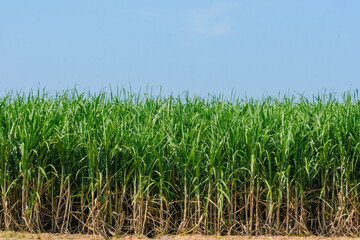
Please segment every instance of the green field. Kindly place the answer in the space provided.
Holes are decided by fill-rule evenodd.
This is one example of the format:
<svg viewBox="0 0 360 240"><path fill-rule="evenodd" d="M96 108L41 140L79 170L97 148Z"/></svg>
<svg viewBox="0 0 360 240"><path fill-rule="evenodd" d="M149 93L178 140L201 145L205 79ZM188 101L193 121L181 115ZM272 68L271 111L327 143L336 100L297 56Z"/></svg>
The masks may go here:
<svg viewBox="0 0 360 240"><path fill-rule="evenodd" d="M360 102L357 91L344 93L342 97L336 98L330 94L307 98L299 96L253 99L210 97L206 99L187 95L165 97L135 94L123 90L115 94L97 93L78 93L75 89L51 95L45 92L35 92L30 94L10 93L0 100L0 230L23 230L33 232L74 233L95 233L109 236L128 233L149 235L191 233L249 235L267 234L292 235L351 235L360 233Z"/></svg>

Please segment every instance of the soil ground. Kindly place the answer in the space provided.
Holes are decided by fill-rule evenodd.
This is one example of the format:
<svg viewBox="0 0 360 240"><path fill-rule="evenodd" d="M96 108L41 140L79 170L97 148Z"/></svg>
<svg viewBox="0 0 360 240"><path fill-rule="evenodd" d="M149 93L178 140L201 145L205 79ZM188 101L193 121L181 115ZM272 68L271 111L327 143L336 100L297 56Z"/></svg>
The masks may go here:
<svg viewBox="0 0 360 240"><path fill-rule="evenodd" d="M236 236L213 236L195 235L173 236L165 235L154 238L160 240L360 240L360 238L340 237L334 237L326 238L328 237L309 236L305 237L273 236L258 236L254 237ZM46 234L48 233L40 234L36 234L13 232L0 232L0 240L4 239L15 240L53 240L57 239L64 240L81 240L100 239L104 239L99 236L89 235L79 235L75 234L71 235L61 234ZM110 238L113 240L141 240L150 239L142 236L135 236L129 235L125 236Z"/></svg>

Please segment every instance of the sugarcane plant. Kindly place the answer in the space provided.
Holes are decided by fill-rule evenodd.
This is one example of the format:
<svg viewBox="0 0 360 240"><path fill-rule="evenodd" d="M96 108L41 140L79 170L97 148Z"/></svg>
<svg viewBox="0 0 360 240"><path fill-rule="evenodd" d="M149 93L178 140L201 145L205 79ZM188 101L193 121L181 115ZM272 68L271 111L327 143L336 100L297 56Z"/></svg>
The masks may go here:
<svg viewBox="0 0 360 240"><path fill-rule="evenodd" d="M0 98L0 230L24 230L32 232L81 233L93 233L107 236L129 233L145 235L198 233L202 234L295 235L311 234L322 235L357 235L360 230L360 187L359 163L360 145L360 101L357 91L349 92L340 97L330 94L321 94L308 98L302 96L264 97L260 99L214 96L203 98L186 94L166 96L128 92L124 89L109 93L103 92L94 94L74 89L53 94L39 90L28 93L11 92Z"/></svg>

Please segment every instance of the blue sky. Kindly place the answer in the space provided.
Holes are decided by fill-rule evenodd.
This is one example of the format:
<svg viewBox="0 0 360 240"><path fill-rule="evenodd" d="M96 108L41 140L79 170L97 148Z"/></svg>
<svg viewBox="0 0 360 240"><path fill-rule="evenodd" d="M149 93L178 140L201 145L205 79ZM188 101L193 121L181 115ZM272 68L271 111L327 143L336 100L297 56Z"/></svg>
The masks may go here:
<svg viewBox="0 0 360 240"><path fill-rule="evenodd" d="M351 0L337 1L333 0L275 1L264 0L228 1L205 0L189 1L138 0L126 1L115 0L99 1L86 0L38 1L13 0L0 2L0 95L12 89L25 91L44 87L50 91L57 91L77 87L78 89L96 91L100 89L108 90L110 86L145 90L147 86L157 89L161 86L164 94L187 92L204 96L208 94L220 94L229 95L232 90L242 95L258 97L264 94L273 95L280 93L303 93L309 96L325 90L339 92L360 88L360 1Z"/></svg>

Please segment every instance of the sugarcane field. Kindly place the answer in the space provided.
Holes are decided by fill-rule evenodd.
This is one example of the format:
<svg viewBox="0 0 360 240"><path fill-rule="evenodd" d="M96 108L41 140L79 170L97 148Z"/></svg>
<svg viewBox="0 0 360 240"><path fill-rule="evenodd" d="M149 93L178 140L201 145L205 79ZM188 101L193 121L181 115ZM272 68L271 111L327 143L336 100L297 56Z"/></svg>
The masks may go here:
<svg viewBox="0 0 360 240"><path fill-rule="evenodd" d="M10 94L0 99L0 186L1 190L0 209L0 228L4 231L26 231L32 233L72 233L93 234L108 237L128 234L151 237L180 234L270 236L286 235L308 236L357 236L360 226L359 203L360 103L357 91L345 93L340 100L331 95L319 95L310 99L293 97L253 99L224 99L214 96L207 99L187 95L166 97L134 94L124 90L115 94L98 94L82 93L72 90L53 95L39 91L28 94Z"/></svg>

